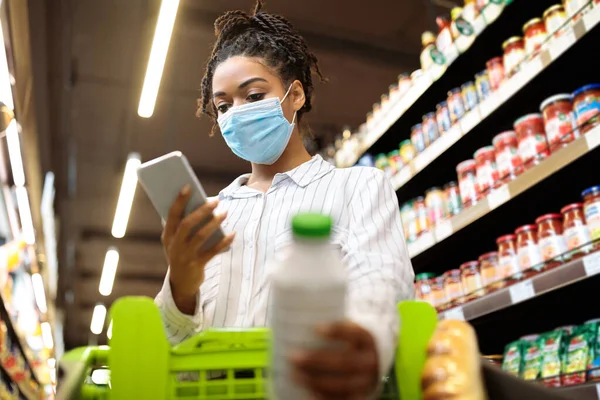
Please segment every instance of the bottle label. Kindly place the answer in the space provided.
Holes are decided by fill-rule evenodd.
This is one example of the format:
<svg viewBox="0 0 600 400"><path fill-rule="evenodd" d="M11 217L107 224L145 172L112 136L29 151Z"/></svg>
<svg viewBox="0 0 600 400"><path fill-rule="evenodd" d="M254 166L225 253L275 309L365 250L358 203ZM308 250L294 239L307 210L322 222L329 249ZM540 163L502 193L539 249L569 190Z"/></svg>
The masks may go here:
<svg viewBox="0 0 600 400"><path fill-rule="evenodd" d="M546 148L546 140L544 136L540 134L534 134L523 139L519 141L518 150L519 156L526 162L531 160L542 154Z"/></svg>
<svg viewBox="0 0 600 400"><path fill-rule="evenodd" d="M556 116L548 120L545 126L547 136L548 140L551 144L562 142L568 142L570 138L574 137L572 132L576 126L574 122L573 115L572 113L567 114L561 113Z"/></svg>
<svg viewBox="0 0 600 400"><path fill-rule="evenodd" d="M564 231L564 237L565 237L568 250L572 250L590 242L590 235L587 226L583 225L577 225L572 227L568 228Z"/></svg>
<svg viewBox="0 0 600 400"><path fill-rule="evenodd" d="M566 252L567 248L565 240L562 235L552 235L547 237L540 239L538 245L542 254L543 261L546 261L554 258Z"/></svg>
<svg viewBox="0 0 600 400"><path fill-rule="evenodd" d="M541 263L543 261L541 253L539 248L537 244L533 243L528 243L527 245L519 248L518 251L518 255L519 263L521 270L526 270L536 265Z"/></svg>
<svg viewBox="0 0 600 400"><path fill-rule="evenodd" d="M592 241L600 238L600 201L595 201L591 203L584 206L584 211L587 224L588 228L590 232L590 237Z"/></svg>
<svg viewBox="0 0 600 400"><path fill-rule="evenodd" d="M507 278L519 273L520 271L518 260L515 255L510 255L506 256L500 256L498 261L500 270L500 279Z"/></svg>
<svg viewBox="0 0 600 400"><path fill-rule="evenodd" d="M525 54L524 49L519 49L517 50L513 50L507 53L505 53L503 58L504 62L504 67L507 75L508 75L515 70L524 58Z"/></svg>
<svg viewBox="0 0 600 400"><path fill-rule="evenodd" d="M478 167L476 171L477 179L478 190L481 195L487 190L494 186L496 175L496 169L494 163L490 162L485 164Z"/></svg>
<svg viewBox="0 0 600 400"><path fill-rule="evenodd" d="M463 203L467 203L473 201L477 196L475 184L476 182L475 176L469 175L459 180L459 188L461 196Z"/></svg>

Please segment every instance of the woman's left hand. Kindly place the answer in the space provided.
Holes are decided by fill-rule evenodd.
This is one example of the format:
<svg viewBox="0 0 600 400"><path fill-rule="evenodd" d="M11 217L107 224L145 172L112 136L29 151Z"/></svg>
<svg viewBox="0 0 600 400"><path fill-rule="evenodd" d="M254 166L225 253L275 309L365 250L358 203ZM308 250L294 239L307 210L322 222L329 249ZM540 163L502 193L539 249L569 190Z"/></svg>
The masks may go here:
<svg viewBox="0 0 600 400"><path fill-rule="evenodd" d="M297 382L310 390L317 399L327 399L362 400L374 394L379 380L378 355L374 339L368 331L359 325L352 322L341 322L322 327L318 331L319 335L327 340L340 343L339 347L323 349L302 351L292 356L292 361L295 366L294 378Z"/></svg>

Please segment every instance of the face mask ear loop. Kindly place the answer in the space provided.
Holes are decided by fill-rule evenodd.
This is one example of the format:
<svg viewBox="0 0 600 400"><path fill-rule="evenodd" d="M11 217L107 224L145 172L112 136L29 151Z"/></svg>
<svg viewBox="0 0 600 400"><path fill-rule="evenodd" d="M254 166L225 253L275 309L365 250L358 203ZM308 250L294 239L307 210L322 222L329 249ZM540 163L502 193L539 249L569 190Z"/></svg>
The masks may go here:
<svg viewBox="0 0 600 400"><path fill-rule="evenodd" d="M284 96L280 101L281 105L284 102L291 90L292 86L291 84L289 88L288 89L288 90Z"/></svg>
<svg viewBox="0 0 600 400"><path fill-rule="evenodd" d="M293 125L295 122L296 117L297 113L297 111L295 111L294 114L291 124Z"/></svg>

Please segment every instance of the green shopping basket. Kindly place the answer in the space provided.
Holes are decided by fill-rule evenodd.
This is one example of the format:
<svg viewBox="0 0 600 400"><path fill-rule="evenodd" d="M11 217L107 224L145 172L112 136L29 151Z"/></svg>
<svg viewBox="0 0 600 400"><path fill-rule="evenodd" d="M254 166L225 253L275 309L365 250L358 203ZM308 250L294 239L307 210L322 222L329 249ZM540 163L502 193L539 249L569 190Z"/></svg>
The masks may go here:
<svg viewBox="0 0 600 400"><path fill-rule="evenodd" d="M110 310L113 323L110 347L105 346L81 348L70 351L60 360L59 365L65 377L59 384L57 400L130 400L134 399L205 400L263 400L269 398L268 366L270 334L267 328L209 330L195 335L177 346L171 347L166 338L160 314L152 299L139 297L131 297L118 300ZM379 398L383 400L420 400L420 377L425 360L425 348L433 332L437 320L435 310L426 303L410 301L399 304L402 325L395 365L390 374L384 379L382 392ZM110 383L98 384L92 380L92 373L99 369L110 369Z"/></svg>

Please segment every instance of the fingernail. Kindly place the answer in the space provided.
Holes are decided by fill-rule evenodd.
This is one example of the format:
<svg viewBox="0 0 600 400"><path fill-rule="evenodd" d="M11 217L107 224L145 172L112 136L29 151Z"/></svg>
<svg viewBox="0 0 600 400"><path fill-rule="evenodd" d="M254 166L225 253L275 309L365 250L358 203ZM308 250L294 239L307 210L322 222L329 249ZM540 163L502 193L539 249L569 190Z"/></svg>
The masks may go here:
<svg viewBox="0 0 600 400"><path fill-rule="evenodd" d="M189 184L187 184L182 188L181 193L183 195L187 195L189 194L191 189Z"/></svg>

